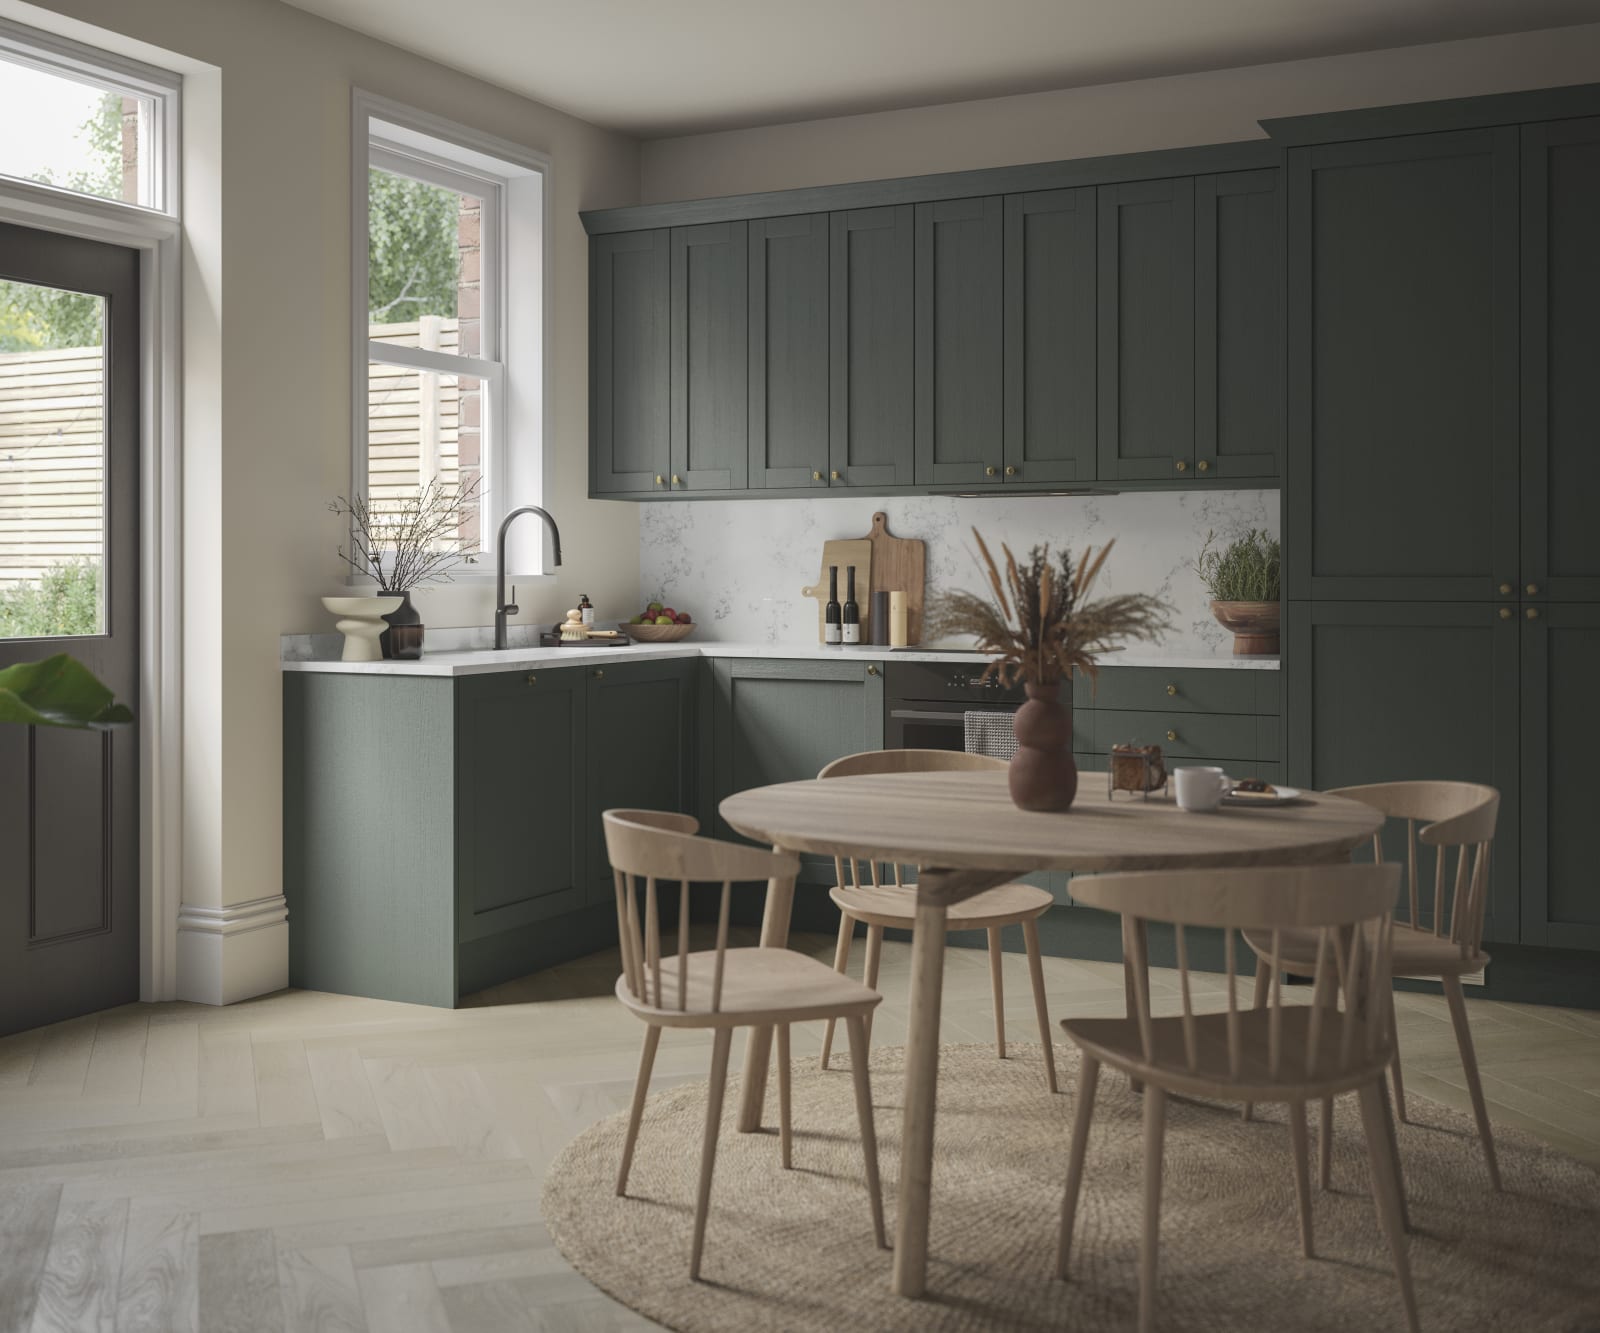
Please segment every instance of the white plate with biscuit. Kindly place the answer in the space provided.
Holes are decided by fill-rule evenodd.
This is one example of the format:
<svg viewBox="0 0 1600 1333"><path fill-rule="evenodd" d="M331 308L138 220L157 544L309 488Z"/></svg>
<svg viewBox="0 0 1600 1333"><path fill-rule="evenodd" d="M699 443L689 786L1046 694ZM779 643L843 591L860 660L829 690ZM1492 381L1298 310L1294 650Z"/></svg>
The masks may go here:
<svg viewBox="0 0 1600 1333"><path fill-rule="evenodd" d="M1283 805L1299 800L1303 794L1301 790L1296 788L1271 784L1263 784L1263 789L1251 790L1235 786L1224 799L1225 804L1236 806L1261 806L1266 807Z"/></svg>

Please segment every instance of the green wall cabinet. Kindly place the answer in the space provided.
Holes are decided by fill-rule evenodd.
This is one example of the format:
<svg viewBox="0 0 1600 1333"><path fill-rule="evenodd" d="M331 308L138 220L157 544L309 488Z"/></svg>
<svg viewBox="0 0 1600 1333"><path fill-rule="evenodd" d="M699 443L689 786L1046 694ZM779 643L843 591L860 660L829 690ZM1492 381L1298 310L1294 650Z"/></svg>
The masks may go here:
<svg viewBox="0 0 1600 1333"><path fill-rule="evenodd" d="M671 233L671 490L692 492L744 490L748 483L748 299L747 224L741 221L674 228Z"/></svg>
<svg viewBox="0 0 1600 1333"><path fill-rule="evenodd" d="M666 491L672 465L672 348L670 236L666 229L595 237L590 250L590 340L591 488L597 493L624 495Z"/></svg>
<svg viewBox="0 0 1600 1333"><path fill-rule="evenodd" d="M748 242L749 266L749 485L754 489L827 488L830 465L829 429L830 231L827 213L751 221Z"/></svg>

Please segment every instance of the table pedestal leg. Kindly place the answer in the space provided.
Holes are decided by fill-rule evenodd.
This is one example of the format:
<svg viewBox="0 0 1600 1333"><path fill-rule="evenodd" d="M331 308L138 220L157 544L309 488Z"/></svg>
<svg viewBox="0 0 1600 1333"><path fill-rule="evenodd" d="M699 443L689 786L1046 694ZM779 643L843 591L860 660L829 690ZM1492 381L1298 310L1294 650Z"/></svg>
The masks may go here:
<svg viewBox="0 0 1600 1333"><path fill-rule="evenodd" d="M760 1131L773 1037L772 1027L752 1027L748 1038L743 1071L741 1101L737 1124L738 1132L751 1133ZM762 948L786 948L791 918L794 886L792 881L770 880L768 884L760 942Z"/></svg>
<svg viewBox="0 0 1600 1333"><path fill-rule="evenodd" d="M925 1289L940 1027L940 1018L947 907L918 903L914 930L908 1042L907 1046L900 1177L894 1269L894 1289L899 1296L920 1297Z"/></svg>
<svg viewBox="0 0 1600 1333"><path fill-rule="evenodd" d="M1126 1017L1136 1020L1138 1012L1137 994L1139 989L1149 996L1148 953L1148 927L1145 921L1123 916L1122 923ZM1142 1092L1143 1085L1140 1080L1130 1078L1130 1089L1136 1093Z"/></svg>

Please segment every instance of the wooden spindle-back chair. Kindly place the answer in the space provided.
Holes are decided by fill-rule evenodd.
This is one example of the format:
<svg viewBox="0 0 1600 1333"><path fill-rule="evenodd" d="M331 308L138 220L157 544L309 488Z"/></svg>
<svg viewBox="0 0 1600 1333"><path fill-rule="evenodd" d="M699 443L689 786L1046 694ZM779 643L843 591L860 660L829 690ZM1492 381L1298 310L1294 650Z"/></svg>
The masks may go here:
<svg viewBox="0 0 1600 1333"><path fill-rule="evenodd" d="M1058 1091L1036 922L1055 902L1049 891L1027 884L1002 884L948 908L947 931L983 930L987 932L997 1053L1006 1059L1003 995L1001 930L1014 924L1022 928L1049 1091ZM867 929L864 983L876 990L884 928L914 929L916 910L916 884L905 879L900 864L884 867L868 857L835 857L836 882L829 895L841 913L834 968L842 974L846 971L855 922L862 922ZM831 762L817 775L822 779L892 773L1005 770L1005 760L957 751L929 750L891 750L856 753ZM825 1030L821 1064L828 1069L834 1033L832 1022Z"/></svg>
<svg viewBox="0 0 1600 1333"><path fill-rule="evenodd" d="M1336 789L1328 793L1359 801L1405 824L1404 879L1395 907L1394 974L1439 980L1445 993L1492 1187L1499 1191L1501 1182L1466 1013L1461 978L1480 971L1491 961L1481 946L1488 904L1490 855L1498 816L1499 793L1488 785L1442 781L1405 781ZM1392 992L1384 998L1394 1051L1391 1066L1398 1117L1408 1120ZM1295 975L1307 976L1311 958L1307 941L1293 937L1283 942L1276 967ZM1325 1189L1331 1181L1332 1105L1324 1101L1319 1149L1319 1181ZM1258 956L1257 995L1263 992L1274 969L1268 940L1248 936ZM1371 843L1374 861L1384 860L1384 831L1380 830Z"/></svg>
<svg viewBox="0 0 1600 1333"><path fill-rule="evenodd" d="M707 1214L733 1031L738 1026L777 1027L781 1166L792 1167L789 1034L792 1022L842 1019L847 1023L874 1236L879 1248L886 1244L867 1062L866 1020L881 999L874 991L799 953L785 949L728 947L731 895L736 884L759 882L791 887L800 867L798 857L695 836L698 821L687 815L635 810L610 810L602 815L608 853L613 870L622 965L616 997L647 1026L616 1190L625 1195L657 1046L663 1028L710 1028L713 1032L712 1065L690 1261L691 1279L700 1276ZM689 950L689 885L708 882L721 885L715 947L705 951ZM679 913L673 951L663 953L661 903L675 881Z"/></svg>
<svg viewBox="0 0 1600 1333"><path fill-rule="evenodd" d="M1288 1104L1303 1252L1313 1254L1306 1101L1355 1089L1360 1095L1379 1220L1389 1240L1410 1328L1418 1324L1406 1250L1402 1189L1393 1144L1384 1120L1381 1080L1392 1050L1384 1003L1395 927L1391 909L1399 879L1398 866L1383 864L1126 873L1074 877L1075 901L1121 913L1135 928L1124 933L1139 956L1146 950L1144 922L1173 926L1177 952L1180 1014L1155 1017L1146 985L1135 986L1135 1015L1119 1019L1065 1019L1061 1025L1083 1055L1057 1256L1057 1275L1065 1279L1099 1072L1105 1063L1144 1084L1145 1191L1138 1328L1152 1329L1166 1098L1170 1095ZM1314 1004L1295 1003L1278 981L1262 1006L1247 1008L1240 1003L1238 931L1265 935L1275 949L1294 931L1314 940ZM1190 963L1191 929L1220 927L1224 932L1225 1008L1199 1013ZM1148 958L1134 957L1135 973L1144 976Z"/></svg>

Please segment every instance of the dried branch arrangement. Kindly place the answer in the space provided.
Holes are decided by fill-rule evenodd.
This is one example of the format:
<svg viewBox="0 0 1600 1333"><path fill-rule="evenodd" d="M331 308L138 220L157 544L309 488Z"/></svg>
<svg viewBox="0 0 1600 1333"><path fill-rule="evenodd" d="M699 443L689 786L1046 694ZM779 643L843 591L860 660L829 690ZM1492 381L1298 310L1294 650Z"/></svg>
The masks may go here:
<svg viewBox="0 0 1600 1333"><path fill-rule="evenodd" d="M992 599L960 589L935 596L928 618L929 636L972 636L978 649L992 656L983 678L995 675L1004 683L1053 684L1079 670L1093 679L1097 673L1097 656L1122 642L1158 640L1169 628L1170 605L1147 594L1123 594L1089 601L1093 585L1115 541L1099 549L1087 548L1078 560L1067 550L1052 564L1049 544L1034 547L1027 561L1021 565L1003 543L1004 573L975 528L982 569L993 592Z"/></svg>
<svg viewBox="0 0 1600 1333"><path fill-rule="evenodd" d="M473 561L472 548L462 534L463 512L480 498L478 478L463 486L433 479L414 496L372 504L365 496L337 497L327 508L350 521L349 547L339 546L338 555L357 575L373 579L383 591L401 593L428 582L452 582L451 568L461 560Z"/></svg>

